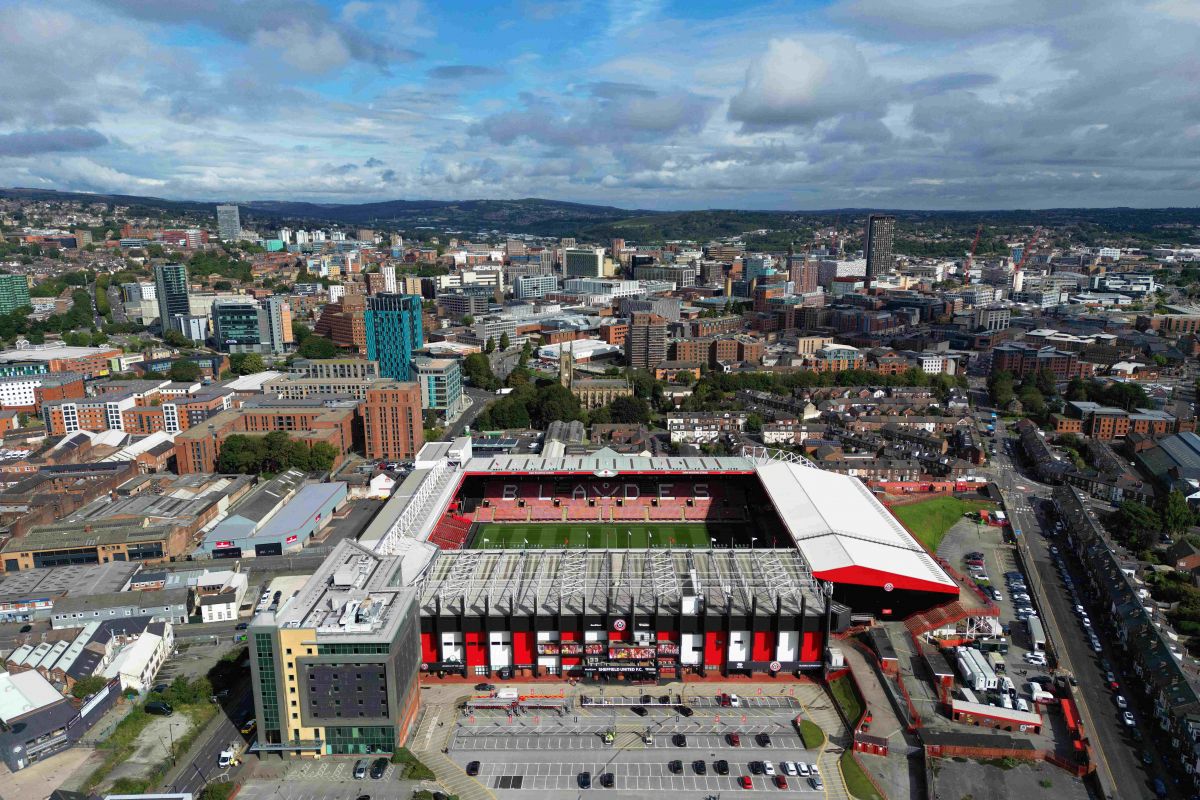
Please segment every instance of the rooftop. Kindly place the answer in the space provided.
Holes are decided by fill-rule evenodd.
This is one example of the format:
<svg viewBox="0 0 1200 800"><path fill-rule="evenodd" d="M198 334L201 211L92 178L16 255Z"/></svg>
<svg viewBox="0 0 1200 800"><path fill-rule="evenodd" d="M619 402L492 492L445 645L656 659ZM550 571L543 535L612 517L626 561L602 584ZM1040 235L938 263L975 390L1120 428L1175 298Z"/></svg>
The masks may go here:
<svg viewBox="0 0 1200 800"><path fill-rule="evenodd" d="M11 571L0 576L0 602L15 602L39 599L50 599L68 594L76 596L120 591L139 568L139 564L127 562L113 562L106 564L61 566L32 570Z"/></svg>
<svg viewBox="0 0 1200 800"><path fill-rule="evenodd" d="M136 519L111 519L57 523L33 527L26 536L10 540L0 547L0 553L25 552L73 547L86 547L98 545L162 541L169 538L174 526L170 524L151 524L144 518Z"/></svg>
<svg viewBox="0 0 1200 800"><path fill-rule="evenodd" d="M443 551L430 567L421 588L421 609L428 614L549 613L607 613L611 606L643 613L701 613L706 607L722 611L730 607L747 614L756 603L759 608L775 608L777 603L787 612L824 608L807 565L794 549L679 550L663 549L635 550L539 549L535 550L479 550Z"/></svg>
<svg viewBox="0 0 1200 800"><path fill-rule="evenodd" d="M344 642L392 640L415 593L402 582L393 583L393 577L398 574L403 556L380 555L350 540L342 540L299 591L290 598L283 598L273 620L282 629L314 629L320 638L334 637Z"/></svg>
<svg viewBox="0 0 1200 800"><path fill-rule="evenodd" d="M62 345L35 345L25 348L20 348L0 351L0 362L45 361L60 359L72 359L93 357L121 352L118 348L110 347L81 347Z"/></svg>

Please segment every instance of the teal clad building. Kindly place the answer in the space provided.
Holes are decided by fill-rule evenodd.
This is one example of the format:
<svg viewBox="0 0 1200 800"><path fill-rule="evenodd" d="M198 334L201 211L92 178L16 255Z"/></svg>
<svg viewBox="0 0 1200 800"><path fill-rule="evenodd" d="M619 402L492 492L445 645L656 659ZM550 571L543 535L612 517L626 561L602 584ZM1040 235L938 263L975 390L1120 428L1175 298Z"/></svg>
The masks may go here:
<svg viewBox="0 0 1200 800"><path fill-rule="evenodd" d="M0 314L8 314L24 306L30 306L31 302L28 282L24 275L5 274L0 276Z"/></svg>
<svg viewBox="0 0 1200 800"><path fill-rule="evenodd" d="M365 329L368 359L378 362L382 377L403 381L415 381L414 355L423 345L422 314L422 298L417 295L408 295L393 293L381 293L368 298L368 306L365 312Z"/></svg>

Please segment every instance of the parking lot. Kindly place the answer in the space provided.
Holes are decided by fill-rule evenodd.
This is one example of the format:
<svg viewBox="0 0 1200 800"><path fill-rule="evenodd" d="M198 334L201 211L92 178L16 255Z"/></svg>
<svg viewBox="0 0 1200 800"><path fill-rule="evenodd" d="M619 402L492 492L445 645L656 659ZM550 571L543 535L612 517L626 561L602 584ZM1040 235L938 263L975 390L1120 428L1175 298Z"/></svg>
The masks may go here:
<svg viewBox="0 0 1200 800"><path fill-rule="evenodd" d="M657 792L696 792L743 791L738 782L738 775L750 775L746 762L730 762L730 775L695 775L690 760L683 760L683 769L690 774L678 775L672 774L665 763L615 763L611 761L543 762L505 762L480 765L479 781L492 790L567 791L579 789L579 775L587 771L595 787L601 774L612 773L614 780L613 790L638 793ZM823 794L811 789L805 780L790 776L788 790L800 794ZM780 792L767 776L750 776L753 789ZM710 762L706 767L712 771Z"/></svg>
<svg viewBox="0 0 1200 800"><path fill-rule="evenodd" d="M737 707L722 704L715 696L693 696L679 699L693 712L687 717L674 705L660 703L657 695L643 706L641 696L590 696L590 705L568 709L565 713L528 711L511 715L499 710L482 710L460 715L449 743L449 757L463 767L473 761L481 762L477 780L499 796L530 798L530 792L554 793L579 790L580 773L587 772L594 788L600 788L600 777L607 773L613 776L611 791L631 797L660 792L667 796L734 791L752 797L754 791L781 793L769 775L753 775L749 763L771 761L782 775L781 761L817 762L817 752L805 751L793 723L803 708L793 696L740 696ZM813 794L806 777L785 775L789 792ZM729 775L717 775L715 763L727 760ZM752 779L752 790L743 789L737 779L744 774ZM699 759L705 763L705 774L698 774L692 764ZM767 747L756 739L760 733L769 736ZM603 734L613 731L614 741L606 744ZM679 761L675 772L669 766Z"/></svg>
<svg viewBox="0 0 1200 800"><path fill-rule="evenodd" d="M288 774L289 780L298 781L335 781L354 780L353 775L354 765L358 759L342 758L336 759L323 759L319 761L307 761L299 763L290 770ZM382 778L368 781L373 784L379 781L389 781L397 778L399 766L389 763ZM369 760L376 758L372 756L363 756Z"/></svg>

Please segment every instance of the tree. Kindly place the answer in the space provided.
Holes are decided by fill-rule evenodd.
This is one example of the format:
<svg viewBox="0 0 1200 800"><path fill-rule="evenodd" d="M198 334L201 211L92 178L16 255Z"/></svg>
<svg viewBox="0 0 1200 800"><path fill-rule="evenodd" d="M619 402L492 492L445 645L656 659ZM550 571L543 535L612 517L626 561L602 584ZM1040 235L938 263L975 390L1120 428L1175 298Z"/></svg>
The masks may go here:
<svg viewBox="0 0 1200 800"><path fill-rule="evenodd" d="M486 342L484 352L489 355L493 353L496 349L496 343L494 337L489 337Z"/></svg>
<svg viewBox="0 0 1200 800"><path fill-rule="evenodd" d="M165 330L162 336L163 341L168 345L176 348L193 346L194 342L180 332L173 330Z"/></svg>
<svg viewBox="0 0 1200 800"><path fill-rule="evenodd" d="M1154 533L1158 530L1160 523L1160 517L1149 506L1135 501L1123 501L1117 515L1119 523L1118 527L1114 529L1122 539L1122 543L1134 550L1141 550L1148 546Z"/></svg>
<svg viewBox="0 0 1200 800"><path fill-rule="evenodd" d="M1066 393L1066 397L1068 401L1086 401L1090 398L1087 384L1079 377L1072 377L1068 383Z"/></svg>
<svg viewBox="0 0 1200 800"><path fill-rule="evenodd" d="M1168 495L1162 510L1162 527L1164 532L1174 536L1184 532L1194 523L1194 515L1187 503L1185 496L1176 489Z"/></svg>
<svg viewBox="0 0 1200 800"><path fill-rule="evenodd" d="M1026 413L1036 416L1043 414L1046 410L1046 402L1042 393L1036 386L1030 385L1023 386L1018 396Z"/></svg>
<svg viewBox="0 0 1200 800"><path fill-rule="evenodd" d="M1051 396L1056 394L1056 382L1054 374L1048 369L1040 369L1035 376L1035 384L1038 390L1045 396Z"/></svg>
<svg viewBox="0 0 1200 800"><path fill-rule="evenodd" d="M1014 397L1014 379L1011 373L1002 370L992 374L989 380L989 388L993 404L997 407L1002 408L1008 405Z"/></svg>
<svg viewBox="0 0 1200 800"><path fill-rule="evenodd" d="M530 417L534 426L543 429L555 420L571 421L583 419L582 411L577 397L567 388L555 382L537 388L535 398L530 411Z"/></svg>
<svg viewBox="0 0 1200 800"><path fill-rule="evenodd" d="M524 397L514 393L501 398L493 403L480 414L476 421L477 427L481 429L502 429L525 428L531 427L531 419Z"/></svg>
<svg viewBox="0 0 1200 800"><path fill-rule="evenodd" d="M246 353L242 354L234 354L230 356L230 370L233 374L238 376L254 374L266 370L266 365L264 359L260 354L254 353Z"/></svg>
<svg viewBox="0 0 1200 800"><path fill-rule="evenodd" d="M467 314L463 316L461 321L463 326L467 327L471 327L475 324L475 320L472 314Z"/></svg>
<svg viewBox="0 0 1200 800"><path fill-rule="evenodd" d="M507 332L502 332L499 342L498 346L500 351L504 352L510 347L511 343L510 339Z"/></svg>
<svg viewBox="0 0 1200 800"><path fill-rule="evenodd" d="M201 377L202 372L200 367L196 362L184 359L173 362L167 376L173 381L190 382L197 380Z"/></svg>
<svg viewBox="0 0 1200 800"><path fill-rule="evenodd" d="M613 423L623 423L630 424L635 423L648 424L651 419L651 409L647 400L639 397L617 397L609 406L610 418Z"/></svg>
<svg viewBox="0 0 1200 800"><path fill-rule="evenodd" d="M81 699L86 698L98 692L106 686L109 681L100 675L91 675L80 680L72 687L71 692L74 697Z"/></svg>
<svg viewBox="0 0 1200 800"><path fill-rule="evenodd" d="M764 421L763 417L759 414L755 412L750 412L747 416L745 430L749 433L760 433L763 427Z"/></svg>
<svg viewBox="0 0 1200 800"><path fill-rule="evenodd" d="M332 358L336 356L338 351L336 345L331 341L324 337L316 335L309 335L300 345L298 349L298 354L304 358L315 359L321 359Z"/></svg>
<svg viewBox="0 0 1200 800"><path fill-rule="evenodd" d="M462 373L471 385L487 390L493 390L499 387L499 382L492 370L490 362L482 353L472 353L465 358L462 363Z"/></svg>

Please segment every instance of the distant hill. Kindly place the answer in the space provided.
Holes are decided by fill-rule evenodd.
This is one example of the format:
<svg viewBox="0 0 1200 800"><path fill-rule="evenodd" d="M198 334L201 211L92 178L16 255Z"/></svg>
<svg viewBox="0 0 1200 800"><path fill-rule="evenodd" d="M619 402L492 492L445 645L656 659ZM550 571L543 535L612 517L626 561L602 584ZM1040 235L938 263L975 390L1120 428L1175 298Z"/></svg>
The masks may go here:
<svg viewBox="0 0 1200 800"><path fill-rule="evenodd" d="M616 237L643 244L675 240L706 241L742 235L752 247L783 248L789 241L806 242L814 229L835 224L851 232L850 245L870 212L884 210L834 209L819 211L764 211L725 209L659 212L533 198L506 200L396 200L356 204L318 203L271 200L238 201L246 221L268 225L304 225L330 223L408 231L521 233L554 237L573 236L600 243ZM1021 240L1035 225L1051 229L1056 244L1092 244L1103 241L1134 247L1157 243L1200 242L1200 208L1133 209L1129 208L1073 209L966 211L888 211L898 217L898 248L913 255L962 255L981 223L987 228L978 252L1004 252L1005 240ZM25 188L0 189L0 198L102 202L214 220L216 202L181 201L129 195L77 193Z"/></svg>

